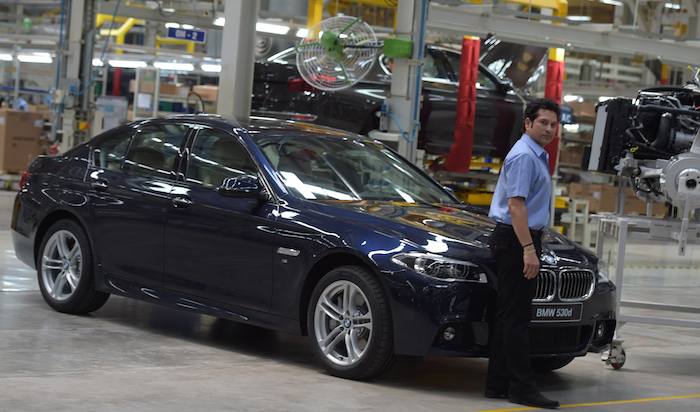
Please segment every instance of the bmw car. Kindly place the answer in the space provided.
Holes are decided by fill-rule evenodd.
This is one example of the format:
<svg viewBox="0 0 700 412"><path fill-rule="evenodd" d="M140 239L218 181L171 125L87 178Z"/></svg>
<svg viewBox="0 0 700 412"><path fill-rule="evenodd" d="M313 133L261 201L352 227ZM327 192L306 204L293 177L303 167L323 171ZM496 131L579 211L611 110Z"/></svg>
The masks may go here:
<svg viewBox="0 0 700 412"><path fill-rule="evenodd" d="M305 123L258 118L242 123L209 114L137 121L108 131L60 155L38 157L23 175L12 216L12 235L17 258L36 269L41 293L49 306L62 313L83 314L98 310L114 294L308 337L314 352L331 374L349 379L369 379L385 371L399 355L488 357L489 333L498 286L488 240L495 224L478 210L459 202L450 192L382 143L351 133ZM596 256L554 232L546 232L533 307L531 333L533 367L550 371L610 344L615 327L615 286L598 269Z"/></svg>

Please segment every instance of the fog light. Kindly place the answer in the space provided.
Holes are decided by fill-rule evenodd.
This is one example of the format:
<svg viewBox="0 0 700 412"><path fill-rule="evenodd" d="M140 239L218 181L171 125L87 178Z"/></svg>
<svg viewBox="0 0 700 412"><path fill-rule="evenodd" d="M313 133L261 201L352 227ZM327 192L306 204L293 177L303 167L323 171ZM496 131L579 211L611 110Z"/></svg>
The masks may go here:
<svg viewBox="0 0 700 412"><path fill-rule="evenodd" d="M446 341L450 341L454 339L456 335L456 332L454 328L452 327L447 327L443 332L443 339Z"/></svg>
<svg viewBox="0 0 700 412"><path fill-rule="evenodd" d="M599 339L603 337L606 331L605 328L605 323L603 322L599 322L597 327L596 330L596 339Z"/></svg>

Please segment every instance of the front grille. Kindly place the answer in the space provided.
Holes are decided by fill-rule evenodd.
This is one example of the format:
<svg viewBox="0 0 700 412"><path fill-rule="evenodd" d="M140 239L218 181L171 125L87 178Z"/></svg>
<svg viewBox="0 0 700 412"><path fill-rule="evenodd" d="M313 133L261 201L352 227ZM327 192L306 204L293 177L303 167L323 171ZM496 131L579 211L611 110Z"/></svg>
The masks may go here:
<svg viewBox="0 0 700 412"><path fill-rule="evenodd" d="M547 302L553 300L555 294L557 281L557 276L553 271L544 269L539 271L539 273L536 279L536 287L535 294L533 300L535 302Z"/></svg>
<svg viewBox="0 0 700 412"><path fill-rule="evenodd" d="M564 270L560 272L559 279L559 285L558 290L559 298L563 301L579 301L588 299L591 295L595 286L595 276L593 272L588 270L571 269L573 270Z"/></svg>
<svg viewBox="0 0 700 412"><path fill-rule="evenodd" d="M577 353L584 350L591 338L592 327L588 325L584 326L556 327L531 327L529 330L531 352L533 354Z"/></svg>

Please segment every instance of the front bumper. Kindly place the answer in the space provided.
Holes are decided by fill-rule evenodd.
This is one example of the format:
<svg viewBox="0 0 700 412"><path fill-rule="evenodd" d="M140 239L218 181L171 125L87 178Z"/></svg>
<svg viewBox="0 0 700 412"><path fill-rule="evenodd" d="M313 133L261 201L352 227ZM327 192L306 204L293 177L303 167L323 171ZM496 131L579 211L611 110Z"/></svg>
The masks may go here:
<svg viewBox="0 0 700 412"><path fill-rule="evenodd" d="M488 284L438 281L421 276L408 270L387 275L389 289L392 295L392 313L394 321L395 353L416 356L431 354L446 356L485 357L489 355L489 325L495 311L496 291ZM596 288L593 295L583 303L581 320L572 322L532 322L530 327L531 351L533 356L543 357L564 356L583 356L589 351L598 351L610 344L615 328L615 286L611 283L600 283ZM601 330L602 334L596 335Z"/></svg>

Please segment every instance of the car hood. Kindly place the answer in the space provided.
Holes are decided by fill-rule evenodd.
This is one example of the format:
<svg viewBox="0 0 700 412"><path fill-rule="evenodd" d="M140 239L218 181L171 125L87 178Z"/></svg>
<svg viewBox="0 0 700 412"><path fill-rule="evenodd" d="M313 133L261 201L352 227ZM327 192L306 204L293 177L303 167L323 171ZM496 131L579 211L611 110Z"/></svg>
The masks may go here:
<svg viewBox="0 0 700 412"><path fill-rule="evenodd" d="M548 49L544 47L512 43L500 40L495 37L489 37L482 41L481 49L480 62L502 79L509 79L515 87L521 90L525 90L534 83L544 72L544 66L543 62Z"/></svg>
<svg viewBox="0 0 700 412"><path fill-rule="evenodd" d="M403 226L401 233L406 239L429 249L433 246L437 246L436 250L427 250L440 254L439 243L449 244L449 250L461 250L488 249L488 240L495 226L495 222L469 205L434 205L381 201L331 201L323 203L388 221L395 230L400 230L397 225ZM563 236L546 229L543 239L542 261L547 265L556 266L586 266L597 261L594 255L578 246Z"/></svg>

